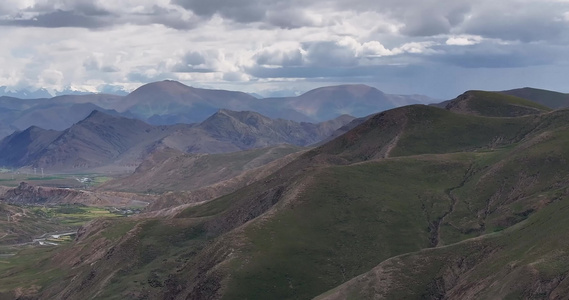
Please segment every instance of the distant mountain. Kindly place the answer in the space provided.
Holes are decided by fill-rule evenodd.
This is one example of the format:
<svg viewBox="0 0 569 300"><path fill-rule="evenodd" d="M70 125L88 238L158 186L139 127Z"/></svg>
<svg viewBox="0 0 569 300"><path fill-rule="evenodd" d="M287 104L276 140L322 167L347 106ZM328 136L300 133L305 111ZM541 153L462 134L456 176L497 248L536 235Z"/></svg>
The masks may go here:
<svg viewBox="0 0 569 300"><path fill-rule="evenodd" d="M271 98L263 100L272 105L288 111L294 111L314 120L327 120L342 114L347 114L359 117L363 117L375 112L379 112L396 107L405 105L432 102L432 99L424 96L416 96L388 95L375 88L364 85L340 85L336 86L324 87L315 89L296 97L276 98ZM268 112L265 114L272 116Z"/></svg>
<svg viewBox="0 0 569 300"><path fill-rule="evenodd" d="M178 82L174 81L162 81L144 85L134 91L128 95L119 103L114 108L120 112L124 112L128 111L136 117L144 120L153 118L155 124L192 123L198 121L202 121L208 116L214 113L220 108L224 108L232 110L246 110L251 108L258 99L245 93L220 90L211 90L189 87Z"/></svg>
<svg viewBox="0 0 569 300"><path fill-rule="evenodd" d="M14 90L9 88L5 86L0 86L0 97L5 96L17 98L22 99L44 99L51 98L55 96L68 95L87 95L92 94L91 92L81 91L68 87L60 91L55 91L51 92L46 89L42 88L33 90L28 88ZM101 87L102 93L125 96L129 92L126 92L120 87L110 85L106 85Z"/></svg>
<svg viewBox="0 0 569 300"><path fill-rule="evenodd" d="M38 89L34 91L31 91L27 89L16 90L12 90L8 89L9 88L5 86L1 86L0 89L0 96L6 96L15 98L26 99L50 98L53 96L45 89Z"/></svg>
<svg viewBox="0 0 569 300"><path fill-rule="evenodd" d="M302 146L307 146L315 143L327 137L340 127L354 119L354 117L344 115L332 120L316 124L303 122L299 123L293 121L280 119L271 119L258 113L246 111L238 112L226 110L220 110L200 124L196 127L209 133L209 135L217 140L230 142L241 150L252 148L267 147L275 144L284 143Z"/></svg>
<svg viewBox="0 0 569 300"><path fill-rule="evenodd" d="M246 93L231 91L194 88L175 81L162 81L146 84L125 96L109 94L81 94L59 95L55 97L44 93L36 95L42 99L23 100L15 97L0 96L0 110L3 117L0 121L0 137L10 134L12 129L23 130L30 126L35 126L62 130L83 119L86 115L86 104L92 104L91 108L110 113L117 111L120 115L141 120L154 125L171 125L179 123L196 123L201 122L222 108L235 111L254 111L274 119L278 118L300 122L322 122L346 114L360 117L406 104L434 102L429 97L414 95L406 96L385 94L374 88L363 85L346 85L320 88L296 97L289 97L260 99ZM82 106L72 106L75 104L85 104ZM81 113L76 113L82 107ZM69 111L72 107L76 111Z"/></svg>
<svg viewBox="0 0 569 300"><path fill-rule="evenodd" d="M109 114L118 114L111 108L123 98L119 96L99 94L90 94L88 95L68 95L42 99L21 99L4 96L0 97L0 137L4 137L18 130L23 130L31 126L36 126L48 129L62 130L67 128L83 119L90 114L91 111L96 110L104 111Z"/></svg>
<svg viewBox="0 0 569 300"><path fill-rule="evenodd" d="M569 94L540 89L525 87L526 88L515 89L511 90L503 91L501 93L518 97L530 100L534 102L538 103L553 109L564 108L569 107Z"/></svg>
<svg viewBox="0 0 569 300"><path fill-rule="evenodd" d="M17 128L26 128L30 126L37 126L46 129L64 130L81 120L87 117L92 111L96 110L104 112L111 115L119 115L115 110L106 110L92 103L79 103L75 104L61 103L62 104L39 105L27 110L21 112L18 117L11 122L11 125Z"/></svg>
<svg viewBox="0 0 569 300"><path fill-rule="evenodd" d="M52 171L81 170L107 166L120 167L135 167L149 154L159 149L170 148L193 153L221 153L286 144L305 146L315 143L325 138L338 128L351 121L354 117L342 116L334 120L317 124L288 121L280 119L274 120L253 112L235 112L227 110L220 110L202 123L194 125L180 124L174 125L154 126L139 120L94 111L83 120L63 131L46 130L36 127L31 127L21 132L17 132L0 141L0 165L15 167L31 166L48 168Z"/></svg>
<svg viewBox="0 0 569 300"><path fill-rule="evenodd" d="M16 132L0 141L0 165L5 166L22 166L28 164L29 162L37 160L46 147L55 141L61 134L59 131L51 130L47 130L34 126L33 126L21 132Z"/></svg>
<svg viewBox="0 0 569 300"><path fill-rule="evenodd" d="M156 128L141 121L108 115L98 111L93 111L88 117L62 132L54 131L49 131L49 139L43 130L33 127L22 132L13 134L1 142L0 154L4 151L13 151L19 153L25 153L25 158L18 161L8 160L2 157L4 165L18 167L30 165L48 168L55 170L60 169L81 169L108 164L135 146L146 142L155 140L165 135L160 128ZM35 137L29 138L29 132L36 132ZM23 141L18 143L13 141Z"/></svg>

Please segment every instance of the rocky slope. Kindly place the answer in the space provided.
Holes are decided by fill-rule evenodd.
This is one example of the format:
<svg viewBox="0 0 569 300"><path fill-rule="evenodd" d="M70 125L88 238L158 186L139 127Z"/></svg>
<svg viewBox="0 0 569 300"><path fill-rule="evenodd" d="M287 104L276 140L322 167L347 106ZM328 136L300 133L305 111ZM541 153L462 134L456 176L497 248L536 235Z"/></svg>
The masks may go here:
<svg viewBox="0 0 569 300"><path fill-rule="evenodd" d="M143 196L125 193L105 192L96 192L59 188L54 188L30 185L26 182L21 182L16 188L7 188L3 187L0 196L0 202L16 205L38 205L61 204L82 204L92 206L113 206L118 207L147 206L155 198L150 196Z"/></svg>

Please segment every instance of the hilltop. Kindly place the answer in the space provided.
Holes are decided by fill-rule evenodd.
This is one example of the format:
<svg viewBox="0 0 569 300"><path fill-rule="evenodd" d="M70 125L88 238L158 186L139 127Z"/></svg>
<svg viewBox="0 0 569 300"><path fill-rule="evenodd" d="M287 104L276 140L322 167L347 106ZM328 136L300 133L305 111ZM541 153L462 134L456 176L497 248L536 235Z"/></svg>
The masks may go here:
<svg viewBox="0 0 569 300"><path fill-rule="evenodd" d="M546 90L527 87L523 88L510 90L500 92L509 95L515 96L529 100L535 102L553 109L565 108L569 107L569 94Z"/></svg>

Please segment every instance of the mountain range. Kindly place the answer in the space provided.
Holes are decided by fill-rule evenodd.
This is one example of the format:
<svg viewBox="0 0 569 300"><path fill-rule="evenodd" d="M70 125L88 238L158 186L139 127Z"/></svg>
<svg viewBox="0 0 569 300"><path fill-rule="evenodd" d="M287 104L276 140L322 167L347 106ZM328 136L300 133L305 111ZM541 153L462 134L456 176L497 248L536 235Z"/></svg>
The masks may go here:
<svg viewBox="0 0 569 300"><path fill-rule="evenodd" d="M346 114L361 117L398 106L417 103L427 103L435 101L425 96L415 95L389 95L369 86L361 85L349 85L325 87L310 91L297 97L259 99L248 94L234 91L202 89L187 86L175 81L162 81L144 85L125 96L104 94L62 95L38 99L20 99L9 96L0 96L0 137L6 136L17 130L24 130L32 125L46 129L63 130L85 118L94 110L141 120L154 125L171 125L179 123L187 124L201 122L221 108L235 111L254 111L275 119L279 118L301 122L322 122Z"/></svg>
<svg viewBox="0 0 569 300"><path fill-rule="evenodd" d="M27 249L5 264L0 264L0 298L25 297L35 299L486 299L562 299L569 294L569 242L569 222L566 213L569 208L569 110L552 108L546 104L499 92L469 91L452 100L438 105L409 105L374 114L366 118L345 120L332 140L293 155L267 158L271 150L263 149L232 154L235 163L223 163L227 157L194 156L164 148L148 158L133 175L106 184L139 188L154 177L156 186L169 180L168 172L181 177L185 169L192 168L187 177L200 186L227 182L229 177L217 177L225 165L256 174L219 197L168 207L166 198L152 211L134 218L100 219L83 225L72 244L51 249ZM261 117L248 121L252 113L221 110L198 126L220 139L231 140L227 130L211 130L215 128L240 128L241 124L264 124ZM242 145L249 139L242 139L231 145ZM235 124L228 116L241 119ZM152 133L157 127L146 124ZM92 117L103 117L97 111ZM115 141L112 134L106 140Z"/></svg>
<svg viewBox="0 0 569 300"><path fill-rule="evenodd" d="M151 125L139 120L108 114L95 110L81 121L62 131L48 130L33 126L23 131L16 132L0 141L0 165L13 168L28 167L43 168L51 172L88 170L99 167L107 169L134 168L149 154L159 149L170 148L189 153L216 153L233 152L255 148L260 148L282 144L306 146L316 143L333 134L335 130L352 121L353 117L344 115L332 120L315 124L305 122L301 123L280 119L271 119L260 114L252 112L237 112L226 110L220 110L199 124Z"/></svg>
<svg viewBox="0 0 569 300"><path fill-rule="evenodd" d="M89 92L79 91L70 87L64 89L59 91L55 91L51 92L44 88L34 89L27 88L21 89L16 89L10 88L6 86L0 86L0 96L6 96L15 98L26 99L43 99L50 98L54 96L71 95L82 95L93 94ZM120 88L120 87L109 85L107 86L103 86L101 90L104 93L110 93L118 95L125 95L129 93Z"/></svg>

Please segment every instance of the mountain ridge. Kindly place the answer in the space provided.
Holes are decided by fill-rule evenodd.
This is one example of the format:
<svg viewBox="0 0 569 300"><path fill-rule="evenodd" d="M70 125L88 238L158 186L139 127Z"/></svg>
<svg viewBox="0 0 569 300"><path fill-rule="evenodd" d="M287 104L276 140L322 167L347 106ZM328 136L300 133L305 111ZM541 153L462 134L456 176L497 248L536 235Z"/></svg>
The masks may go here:
<svg viewBox="0 0 569 300"><path fill-rule="evenodd" d="M303 122L322 122L346 114L355 115L359 117L383 110L410 103L429 102L429 98L417 95L388 95L374 88L363 85L344 85L319 88L305 93L297 97L267 98L259 99L243 92L190 87L179 82L170 80L145 84L125 96L105 94L64 95L40 99L25 100L16 98L4 97L0 98L0 108L4 108L0 125L0 137L8 135L13 132L12 127L23 130L32 125L61 130L68 127L86 117L86 113L69 113L65 111L74 105L91 103L101 110L115 111L122 116L139 119L154 125L172 125L178 123L194 123L201 122L220 109L228 109L234 111L254 111L275 119L279 118ZM349 105L350 102L359 103L358 105ZM51 119L54 123L50 124Z"/></svg>
<svg viewBox="0 0 569 300"><path fill-rule="evenodd" d="M222 153L286 144L305 146L315 143L326 137L339 127L352 120L352 117L342 116L334 120L317 124L307 123L299 123L282 119L274 120L254 112L234 112L222 109L200 124L182 124L157 126L148 124L142 121L105 113L95 109L84 119L62 131L49 131L33 126L21 132L16 133L0 141L0 153L5 153L0 162L6 166L15 167L29 166L47 168L53 171L81 170L114 165L115 167L134 168L149 154L159 149L170 147L184 152L203 153Z"/></svg>

